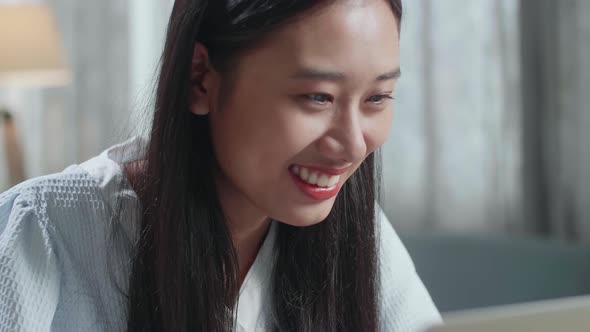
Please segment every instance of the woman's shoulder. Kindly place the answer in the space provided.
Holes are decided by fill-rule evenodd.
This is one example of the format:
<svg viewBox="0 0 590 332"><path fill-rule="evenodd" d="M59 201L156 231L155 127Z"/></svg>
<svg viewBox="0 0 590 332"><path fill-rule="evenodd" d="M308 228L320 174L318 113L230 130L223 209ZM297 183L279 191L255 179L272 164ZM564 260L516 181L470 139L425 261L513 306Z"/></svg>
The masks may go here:
<svg viewBox="0 0 590 332"><path fill-rule="evenodd" d="M16 317L22 317L21 321L0 320L0 330L36 330L50 326L52 317L59 297L59 272L56 261L56 252L50 228L44 215L46 202L43 194L47 187L51 185L53 176L29 180L16 186L0 195L0 311ZM36 321L29 317L36 317Z"/></svg>
<svg viewBox="0 0 590 332"><path fill-rule="evenodd" d="M125 197L129 195L125 185L121 185L123 176L120 168L103 154L78 165L72 165L61 172L30 179L0 194L0 309L23 318L18 325L9 325L24 330L46 330L51 326L56 314L66 306L63 301L69 301L75 305L86 302L78 302L73 294L102 294L96 288L106 274L107 258L111 253L106 241L108 237L117 197ZM0 331L7 327L4 323L16 324L0 320Z"/></svg>
<svg viewBox="0 0 590 332"><path fill-rule="evenodd" d="M0 233L10 219L20 219L24 216L21 210L26 209L28 216L37 218L40 223L49 227L57 227L65 223L70 225L79 221L86 221L98 218L109 218L116 213L120 202L134 202L137 198L126 179L117 155L125 146L129 146L129 141L110 148L106 150L99 155L79 164L71 165L61 172L34 178L26 181L0 194Z"/></svg>
<svg viewBox="0 0 590 332"><path fill-rule="evenodd" d="M46 228L48 232L65 231L70 228L94 226L99 226L119 212L122 202L129 208L129 203L136 207L137 196L128 183L122 170L121 163L131 160L138 152L139 140L135 138L124 143L111 147L100 154L82 163L69 166L61 172L34 178L26 181L0 194L0 234L6 232L6 228L9 223L19 224L19 220L27 218L37 220L40 226Z"/></svg>
<svg viewBox="0 0 590 332"><path fill-rule="evenodd" d="M439 323L441 318L428 292L417 273L411 258L409 254L392 225L383 211L378 209L376 216L379 233L379 260L380 282L381 331L420 331L429 326Z"/></svg>
<svg viewBox="0 0 590 332"><path fill-rule="evenodd" d="M51 217L55 219L72 218L78 215L94 214L97 210L106 209L111 209L115 200L113 196L116 192L121 183L121 171L117 173L105 162L96 157L82 164L70 166L61 172L30 179L13 187L0 195L0 224L4 223L8 214L18 217L12 210L19 210L26 207L27 211L42 222L46 222Z"/></svg>
<svg viewBox="0 0 590 332"><path fill-rule="evenodd" d="M393 270L398 272L394 276L398 278L403 277L403 274L411 274L415 269L413 263L407 250L403 244L392 224L382 209L379 206L376 211L376 221L379 243L380 262L381 268Z"/></svg>
<svg viewBox="0 0 590 332"><path fill-rule="evenodd" d="M91 202L95 200L86 194L96 188L96 182L76 164L59 173L36 177L21 183L0 194L0 216L4 216L11 210L18 208L27 207L29 211L39 218L43 219L48 210L63 207L71 207L76 206L85 202Z"/></svg>

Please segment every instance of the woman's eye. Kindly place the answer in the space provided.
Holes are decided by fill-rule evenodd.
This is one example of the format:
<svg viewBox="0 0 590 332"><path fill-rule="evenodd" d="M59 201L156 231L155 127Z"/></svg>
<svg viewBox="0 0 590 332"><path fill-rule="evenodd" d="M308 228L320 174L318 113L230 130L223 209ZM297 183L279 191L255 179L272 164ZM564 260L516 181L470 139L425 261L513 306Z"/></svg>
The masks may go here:
<svg viewBox="0 0 590 332"><path fill-rule="evenodd" d="M375 95L368 98L368 101L377 105L378 105L382 104L385 100L390 99L394 99L391 95L387 94L383 94L379 95Z"/></svg>
<svg viewBox="0 0 590 332"><path fill-rule="evenodd" d="M322 104L322 105L332 101L333 98L329 95L325 94L306 94L305 97L306 98L311 101L315 103Z"/></svg>

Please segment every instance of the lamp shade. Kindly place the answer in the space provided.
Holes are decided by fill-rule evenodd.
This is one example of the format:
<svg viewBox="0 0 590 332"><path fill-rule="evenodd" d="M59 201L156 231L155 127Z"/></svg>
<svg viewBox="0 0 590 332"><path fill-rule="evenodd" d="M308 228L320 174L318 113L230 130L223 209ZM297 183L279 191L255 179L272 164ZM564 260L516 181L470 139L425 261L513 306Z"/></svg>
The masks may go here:
<svg viewBox="0 0 590 332"><path fill-rule="evenodd" d="M0 5L0 86L57 86L66 84L71 80L71 75L65 63L63 50L57 28L50 9L45 5Z"/></svg>

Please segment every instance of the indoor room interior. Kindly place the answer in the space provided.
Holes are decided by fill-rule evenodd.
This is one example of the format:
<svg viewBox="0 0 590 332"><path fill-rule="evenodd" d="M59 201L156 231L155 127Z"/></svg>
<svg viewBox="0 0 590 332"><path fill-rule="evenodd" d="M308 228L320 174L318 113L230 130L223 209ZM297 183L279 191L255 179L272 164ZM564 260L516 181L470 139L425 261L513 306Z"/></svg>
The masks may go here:
<svg viewBox="0 0 590 332"><path fill-rule="evenodd" d="M407 0L401 30L401 78L397 87L392 131L380 154L383 164L380 203L410 253L417 271L443 316L456 311L590 294L590 79L590 0ZM0 192L30 178L61 171L72 164L77 164L134 135L143 135L149 127L155 82L172 0L30 0L0 0Z"/></svg>

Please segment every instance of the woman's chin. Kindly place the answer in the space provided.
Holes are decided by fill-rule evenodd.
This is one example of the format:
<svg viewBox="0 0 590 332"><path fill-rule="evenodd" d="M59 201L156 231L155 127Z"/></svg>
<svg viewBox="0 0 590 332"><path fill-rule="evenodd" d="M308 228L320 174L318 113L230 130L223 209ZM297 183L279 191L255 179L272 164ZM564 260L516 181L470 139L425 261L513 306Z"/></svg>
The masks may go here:
<svg viewBox="0 0 590 332"><path fill-rule="evenodd" d="M308 209L304 208L297 211L281 218L275 219L282 223L290 225L296 227L306 227L315 225L320 223L324 221L329 215L331 210L331 205L330 208L321 208L317 207L312 209Z"/></svg>
<svg viewBox="0 0 590 332"><path fill-rule="evenodd" d="M324 219L320 220L313 220L315 221L307 220L294 220L296 221L289 220L285 220L287 221L280 220L281 223L296 227L307 227L316 225L322 222L323 220Z"/></svg>

